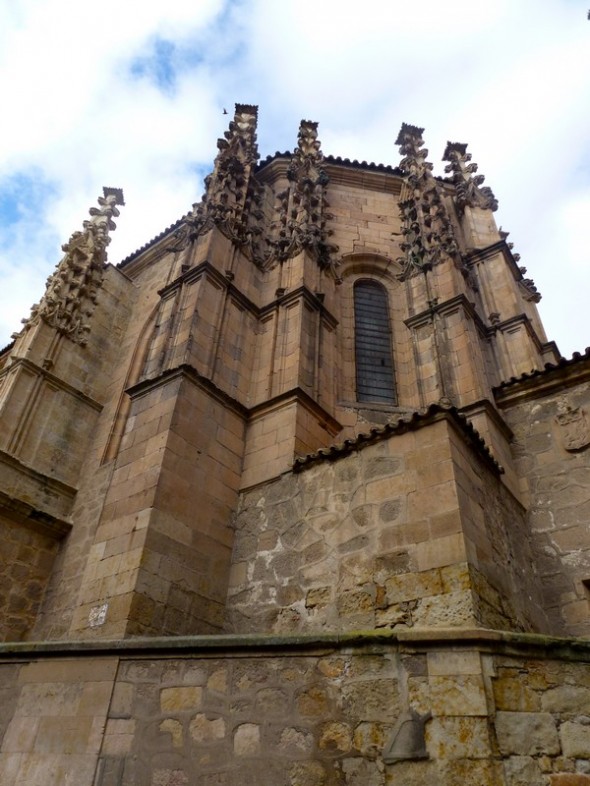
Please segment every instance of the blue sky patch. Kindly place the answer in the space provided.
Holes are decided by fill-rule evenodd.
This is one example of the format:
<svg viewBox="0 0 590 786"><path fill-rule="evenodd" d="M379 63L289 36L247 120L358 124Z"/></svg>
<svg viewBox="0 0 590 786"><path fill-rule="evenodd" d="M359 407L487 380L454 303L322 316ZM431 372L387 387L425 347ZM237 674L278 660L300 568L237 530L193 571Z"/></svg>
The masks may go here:
<svg viewBox="0 0 590 786"><path fill-rule="evenodd" d="M0 248L12 245L15 229L21 222L31 220L34 216L43 217L46 212L48 201L55 196L58 190L53 182L45 178L38 169L19 172L0 180L0 225L2 229L0 236Z"/></svg>
<svg viewBox="0 0 590 786"><path fill-rule="evenodd" d="M131 63L130 70L131 75L138 79L145 78L155 83L164 93L173 92L175 87L177 64L177 51L174 43L164 39L156 38L151 45L151 51L145 55L137 58Z"/></svg>

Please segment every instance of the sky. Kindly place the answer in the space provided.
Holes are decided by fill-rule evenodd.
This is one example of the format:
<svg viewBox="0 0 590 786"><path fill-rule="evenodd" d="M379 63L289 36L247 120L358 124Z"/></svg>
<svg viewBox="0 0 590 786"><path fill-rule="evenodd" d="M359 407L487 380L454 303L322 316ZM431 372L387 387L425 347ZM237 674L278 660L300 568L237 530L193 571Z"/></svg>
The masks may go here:
<svg viewBox="0 0 590 786"><path fill-rule="evenodd" d="M0 347L5 345L44 291L45 281L62 255L61 246L82 223L104 186L124 188L125 202L108 250L109 261L115 264L180 218L202 196L204 176L212 169L217 139L227 127L235 102L259 104L258 140L261 156L295 148L300 119L316 120L324 154L397 165L401 157L395 142L402 121L422 127L435 174L444 175L443 151L447 140L465 143L500 203L496 217L543 296L539 309L548 334L566 357L590 344L590 26L587 0L421 0L418 4L400 0L187 0L126 0L103 7L85 0L0 0L0 101L4 118L0 132Z"/></svg>

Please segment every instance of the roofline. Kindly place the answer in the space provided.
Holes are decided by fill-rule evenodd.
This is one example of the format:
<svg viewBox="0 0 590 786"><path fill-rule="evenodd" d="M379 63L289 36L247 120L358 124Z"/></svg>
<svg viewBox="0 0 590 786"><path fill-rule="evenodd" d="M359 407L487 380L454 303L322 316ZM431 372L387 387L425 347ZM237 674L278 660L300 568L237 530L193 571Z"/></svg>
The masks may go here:
<svg viewBox="0 0 590 786"><path fill-rule="evenodd" d="M517 377L513 376L493 388L493 392L496 403L500 406L505 406L519 400L541 395L549 395L559 389L590 380L590 346L583 353L574 352L571 358L561 358L555 363L546 363L543 369L534 369Z"/></svg>
<svg viewBox="0 0 590 786"><path fill-rule="evenodd" d="M398 167L374 162L360 161L356 159L343 158L338 156L326 155L323 158L323 163L342 166L350 168L366 170L367 171L392 174L399 176L403 176L402 170ZM277 151L275 154L267 156L265 159L259 162L255 170L256 174L278 159L289 159L293 156L293 152L289 151L281 152Z"/></svg>
<svg viewBox="0 0 590 786"><path fill-rule="evenodd" d="M392 420L383 426L370 429L370 433L360 433L354 438L347 439L342 443L321 449L313 453L298 457L293 464L293 471L300 471L315 463L326 460L334 461L384 439L418 429L442 420L446 420L454 424L465 439L478 453L495 474L499 475L504 473L504 469L493 456L484 440L465 415L460 412L456 407L438 403L434 403L426 408Z"/></svg>

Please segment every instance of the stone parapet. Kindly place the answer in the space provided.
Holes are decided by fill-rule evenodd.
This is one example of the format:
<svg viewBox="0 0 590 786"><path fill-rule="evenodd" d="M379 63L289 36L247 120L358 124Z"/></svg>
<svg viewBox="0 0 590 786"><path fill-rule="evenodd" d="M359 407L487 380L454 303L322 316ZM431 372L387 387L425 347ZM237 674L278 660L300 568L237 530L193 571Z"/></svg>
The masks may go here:
<svg viewBox="0 0 590 786"><path fill-rule="evenodd" d="M396 633L379 631L288 636L215 636L139 639L121 641L0 644L0 775L3 786L42 782L57 786L75 777L78 786L112 786L194 782L232 786L263 783L291 786L380 786L434 782L443 786L494 786L584 784L590 759L587 718L590 666L589 642L483 630L418 629Z"/></svg>

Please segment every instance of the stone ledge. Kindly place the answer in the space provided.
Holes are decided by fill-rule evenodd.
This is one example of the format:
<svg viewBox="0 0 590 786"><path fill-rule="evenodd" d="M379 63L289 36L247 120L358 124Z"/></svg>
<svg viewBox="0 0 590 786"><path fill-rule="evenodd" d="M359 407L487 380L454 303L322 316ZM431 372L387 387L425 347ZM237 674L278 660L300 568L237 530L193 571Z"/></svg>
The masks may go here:
<svg viewBox="0 0 590 786"><path fill-rule="evenodd" d="M403 651L441 648L476 649L485 653L504 655L526 655L538 658L557 658L574 661L590 661L590 640L554 637L537 634L516 633L480 628L413 628L402 630L363 630L346 633L326 633L294 635L239 634L141 638L93 641L86 640L30 642L0 642L0 660L25 660L42 657L70 657L78 655L152 657L167 656L173 653L192 655L223 654L228 657L272 651L289 653L309 651L318 652L352 648L366 648L374 652L396 649Z"/></svg>

